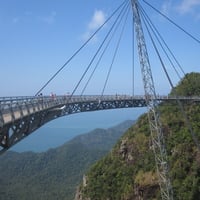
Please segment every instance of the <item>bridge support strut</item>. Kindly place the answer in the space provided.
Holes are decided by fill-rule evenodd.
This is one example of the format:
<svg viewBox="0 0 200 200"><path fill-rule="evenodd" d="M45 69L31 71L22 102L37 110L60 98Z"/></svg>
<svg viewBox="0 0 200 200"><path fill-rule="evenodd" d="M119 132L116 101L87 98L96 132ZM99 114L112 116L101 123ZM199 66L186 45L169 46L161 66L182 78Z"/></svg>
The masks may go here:
<svg viewBox="0 0 200 200"><path fill-rule="evenodd" d="M161 196L162 200L173 200L173 194L171 184L169 177L167 159L167 155L165 147L165 144L160 117L158 109L158 103L155 90L149 59L145 40L141 22L138 4L138 0L131 0L134 19L134 22L136 34L137 44L142 75L144 87L146 103L148 108L148 118L150 126L151 136L155 158L155 160L159 181Z"/></svg>

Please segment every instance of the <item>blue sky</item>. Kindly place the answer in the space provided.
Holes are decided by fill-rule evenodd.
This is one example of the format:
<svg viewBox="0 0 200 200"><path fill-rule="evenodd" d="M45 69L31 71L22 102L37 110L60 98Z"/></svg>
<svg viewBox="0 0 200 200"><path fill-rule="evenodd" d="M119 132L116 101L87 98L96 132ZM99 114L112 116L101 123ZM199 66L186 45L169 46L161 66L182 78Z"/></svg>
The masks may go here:
<svg viewBox="0 0 200 200"><path fill-rule="evenodd" d="M0 96L11 96L34 95L43 85L68 59L85 41L87 37L93 33L122 2L122 0L34 0L0 0L0 72L1 76L0 81L1 87ZM148 14L181 64L185 72L199 71L200 67L200 45L184 34L147 6L141 0L141 3ZM132 13L130 13L117 56L106 88L105 93L110 94L126 94L131 93L132 85L132 36L131 17ZM103 29L84 50L70 63L69 67L65 68L43 91L44 95L48 95L52 92L58 94L64 94L72 92L82 73L87 66L106 33L109 29L110 23L103 28ZM197 38L200 39L200 0L164 0L162 1L152 1L152 5L164 13ZM102 70L99 69L86 90L86 94L100 94L106 78L106 74L111 63L113 52L110 47L109 53L102 63ZM152 48L149 47L150 60L157 92L161 94L165 94L169 92L170 88L162 71L152 52ZM136 58L135 65L135 94L143 94L143 89L138 61ZM178 80L171 68L166 64L175 85ZM77 94L83 89L79 88ZM107 68L103 68L107 64Z"/></svg>

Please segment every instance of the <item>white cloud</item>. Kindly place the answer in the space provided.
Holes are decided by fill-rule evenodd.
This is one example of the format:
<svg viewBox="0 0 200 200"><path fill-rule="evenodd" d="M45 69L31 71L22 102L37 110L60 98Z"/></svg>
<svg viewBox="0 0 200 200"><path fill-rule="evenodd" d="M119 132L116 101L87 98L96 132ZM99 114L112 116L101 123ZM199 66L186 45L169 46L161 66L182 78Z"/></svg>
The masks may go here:
<svg viewBox="0 0 200 200"><path fill-rule="evenodd" d="M95 10L95 11L91 19L87 25L87 29L83 35L82 34L82 39L85 40L87 40L95 30L96 30L105 22L106 18L106 14L101 10ZM93 42L96 42L98 40L96 35L93 39Z"/></svg>
<svg viewBox="0 0 200 200"><path fill-rule="evenodd" d="M194 11L196 7L200 6L200 0L182 0L181 4L177 7L178 11L182 14L185 14L190 12L194 12Z"/></svg>
<svg viewBox="0 0 200 200"><path fill-rule="evenodd" d="M100 27L105 21L105 15L103 11L101 10L95 10L94 14L92 18L92 19L88 25L89 30L94 30Z"/></svg>

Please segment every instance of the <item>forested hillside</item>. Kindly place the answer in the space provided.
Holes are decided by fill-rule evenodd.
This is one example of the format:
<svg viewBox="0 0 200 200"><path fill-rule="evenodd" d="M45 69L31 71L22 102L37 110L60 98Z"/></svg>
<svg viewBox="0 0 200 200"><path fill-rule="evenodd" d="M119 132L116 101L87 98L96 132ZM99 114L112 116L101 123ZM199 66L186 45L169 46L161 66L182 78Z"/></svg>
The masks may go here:
<svg viewBox="0 0 200 200"><path fill-rule="evenodd" d="M115 146L112 151L99 161L93 165L84 178L84 180L76 194L76 200L135 200L142 199L146 200L157 199L161 199L157 175L156 172L149 127L147 116L146 114L141 116L135 125L127 131L125 135L121 139ZM183 107L193 129L193 133L197 139L195 142L187 128L185 120L176 102L162 103L159 107L167 151L169 167L169 175L171 179L174 195L174 199L179 200L200 200L200 151L195 143L200 141L200 101L189 101L187 102L182 102ZM171 95L186 96L200 96L200 73L192 73L186 75L184 78L171 93Z"/></svg>
<svg viewBox="0 0 200 200"><path fill-rule="evenodd" d="M70 200L74 198L77 185L81 180L83 175L90 165L99 159L109 151L119 138L134 122L132 121L127 121L117 126L106 130L102 129L97 129L89 133L77 137L58 148L49 150L49 151L42 153L38 153L26 152L24 153L8 152L0 156L0 199L3 200L57 200L55 199L64 200Z"/></svg>

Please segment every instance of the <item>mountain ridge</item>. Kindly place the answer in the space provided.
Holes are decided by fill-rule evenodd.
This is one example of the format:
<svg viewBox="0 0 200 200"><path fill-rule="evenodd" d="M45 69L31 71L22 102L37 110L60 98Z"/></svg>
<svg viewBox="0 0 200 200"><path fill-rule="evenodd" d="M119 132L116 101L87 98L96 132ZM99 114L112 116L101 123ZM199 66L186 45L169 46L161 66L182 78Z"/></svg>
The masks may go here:
<svg viewBox="0 0 200 200"><path fill-rule="evenodd" d="M99 159L109 151L111 147L118 139L134 122L130 120L108 129L98 129L83 135L78 136L58 148L47 150L49 151L38 153L28 152L20 153L8 151L0 157L0 180L1 184L0 191L0 199L8 200L12 199L19 200L45 200L65 199L69 200L74 198L76 187L81 180L82 177L90 165ZM95 145L92 144L94 140Z"/></svg>

